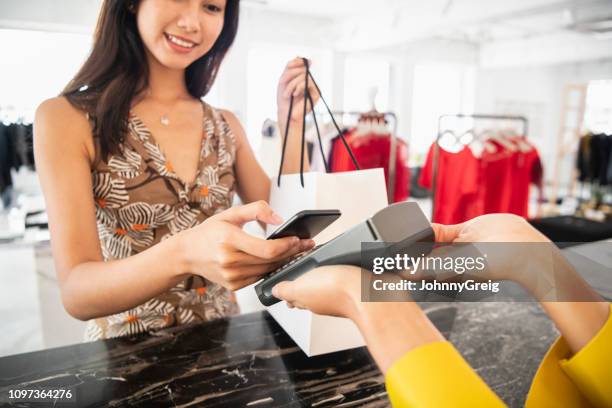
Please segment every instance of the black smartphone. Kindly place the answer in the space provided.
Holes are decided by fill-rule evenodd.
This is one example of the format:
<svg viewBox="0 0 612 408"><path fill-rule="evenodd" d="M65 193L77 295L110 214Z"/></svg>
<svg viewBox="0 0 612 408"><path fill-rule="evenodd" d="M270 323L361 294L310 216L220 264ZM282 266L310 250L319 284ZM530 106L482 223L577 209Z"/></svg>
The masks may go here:
<svg viewBox="0 0 612 408"><path fill-rule="evenodd" d="M304 210L297 213L279 227L266 238L269 239L276 239L291 236L296 236L302 239L308 239L313 238L341 216L340 210L334 209L329 210Z"/></svg>

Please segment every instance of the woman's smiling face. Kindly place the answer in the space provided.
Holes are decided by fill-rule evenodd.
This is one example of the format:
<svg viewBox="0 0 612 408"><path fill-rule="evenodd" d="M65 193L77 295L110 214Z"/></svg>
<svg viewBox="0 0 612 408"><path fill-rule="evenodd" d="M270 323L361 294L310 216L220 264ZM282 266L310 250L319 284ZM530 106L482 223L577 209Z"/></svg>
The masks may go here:
<svg viewBox="0 0 612 408"><path fill-rule="evenodd" d="M185 69L192 63L207 53L212 47L223 29L226 0L141 0L138 5L136 18L139 33L146 49L157 61L168 68L177 69Z"/></svg>

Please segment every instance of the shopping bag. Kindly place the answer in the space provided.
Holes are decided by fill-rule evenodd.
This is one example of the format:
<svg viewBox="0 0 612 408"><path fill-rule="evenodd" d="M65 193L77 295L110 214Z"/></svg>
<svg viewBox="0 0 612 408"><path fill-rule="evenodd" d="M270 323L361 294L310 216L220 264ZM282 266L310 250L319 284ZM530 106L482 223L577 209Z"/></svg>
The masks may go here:
<svg viewBox="0 0 612 408"><path fill-rule="evenodd" d="M326 242L369 217L379 210L387 206L387 194L383 169L373 169L330 174L326 173L305 173L303 178L305 187L301 187L299 174L284 175L281 187L272 182L270 202L271 208L285 219L304 209L339 209L342 213L341 217L314 238L317 245ZM280 302L268 308L269 312L279 324L308 356L318 355L363 346L365 343L357 328L351 320L342 318L318 315L306 310L288 308L285 302Z"/></svg>
<svg viewBox="0 0 612 408"><path fill-rule="evenodd" d="M387 206L388 202L384 172L382 168L338 173L303 172L303 165L299 174L280 175L284 158L284 146L278 177L272 178L270 198L270 207L286 220L299 211L309 209L340 209L342 216L313 239L318 244L325 243L371 216L379 210ZM288 308L285 302L280 302L268 308L270 314L308 356L319 355L364 346L364 340L354 323L348 319L318 315L306 310ZM331 116L331 111L325 102L317 85L317 89ZM307 79L314 80L307 68ZM305 95L305 101L313 102L309 95ZM269 226L268 234L277 226ZM285 142L289 132L285 129ZM340 138L342 133L336 124ZM344 144L353 158L350 148ZM356 169L360 167L355 160ZM291 116L291 103L289 111ZM305 89L307 94L307 83Z"/></svg>

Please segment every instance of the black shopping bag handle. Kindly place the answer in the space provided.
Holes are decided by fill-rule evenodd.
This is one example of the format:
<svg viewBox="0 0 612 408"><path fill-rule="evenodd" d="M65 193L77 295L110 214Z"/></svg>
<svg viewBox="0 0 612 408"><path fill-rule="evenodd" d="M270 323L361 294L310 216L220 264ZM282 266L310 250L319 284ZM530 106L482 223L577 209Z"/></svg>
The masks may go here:
<svg viewBox="0 0 612 408"><path fill-rule="evenodd" d="M332 112L324 98L319 87L311 73L309 67L309 63L306 58L302 58L306 69L302 126L301 142L300 171L300 179L302 187L304 187L303 169L304 165L304 157L305 137L306 121L307 103L310 104L316 131L320 150L325 166L326 172L329 173L330 169L324 153L320 132L315 113L313 100L308 87L310 79L312 81L331 118L332 122L336 129L341 139L351 158L351 159L357 170L361 169L338 124ZM293 108L293 103L294 99L293 94L290 97L289 107L284 136L281 159L277 179L277 184L280 188L280 182L285 155L288 136L289 126Z"/></svg>

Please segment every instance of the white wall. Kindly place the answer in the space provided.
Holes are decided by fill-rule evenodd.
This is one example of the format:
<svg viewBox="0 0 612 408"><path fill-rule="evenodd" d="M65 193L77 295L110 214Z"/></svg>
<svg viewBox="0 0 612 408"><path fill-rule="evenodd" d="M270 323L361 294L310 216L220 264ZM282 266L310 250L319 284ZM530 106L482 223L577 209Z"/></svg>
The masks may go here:
<svg viewBox="0 0 612 408"><path fill-rule="evenodd" d="M6 115L6 109L13 107L9 115L23 116L28 120L32 120L35 107L44 100L53 96L57 96L77 71L88 55L91 44L91 35L76 33L64 33L0 29L0 40L3 56L0 60L0 107L3 111L2 116Z"/></svg>
<svg viewBox="0 0 612 408"><path fill-rule="evenodd" d="M98 13L102 0L69 0L53 1L31 0L2 0L0 4L0 27L33 30L64 32L93 33Z"/></svg>
<svg viewBox="0 0 612 408"><path fill-rule="evenodd" d="M458 67L474 67L478 60L478 46L464 42L439 39L432 39L409 43L399 46L381 48L369 51L360 51L336 53L346 58L353 57L379 59L390 62L391 71L391 85L389 95L389 110L394 111L398 116L398 135L409 141L415 136L411 134L413 120L412 116L413 110L414 74L415 67L419 64L437 64ZM334 84L340 92L343 88L338 84L343 82L344 69L336 67L334 79ZM435 138L435 132L430 135L422 135L418 137L429 137L432 143ZM362 110L368 110L370 106L364 106ZM354 87L360 84L353 84Z"/></svg>
<svg viewBox="0 0 612 408"><path fill-rule="evenodd" d="M325 39L326 27L330 25L330 20L314 17L306 17L242 7L240 18L240 27L235 43L224 61L215 87L218 87L219 104L225 108L233 111L242 120L246 119L247 60L249 49L260 44L276 44L295 48L295 56L299 55L300 51L305 48L330 48ZM271 83L270 87L275 87L277 83ZM279 67L269 67L274 70Z"/></svg>

